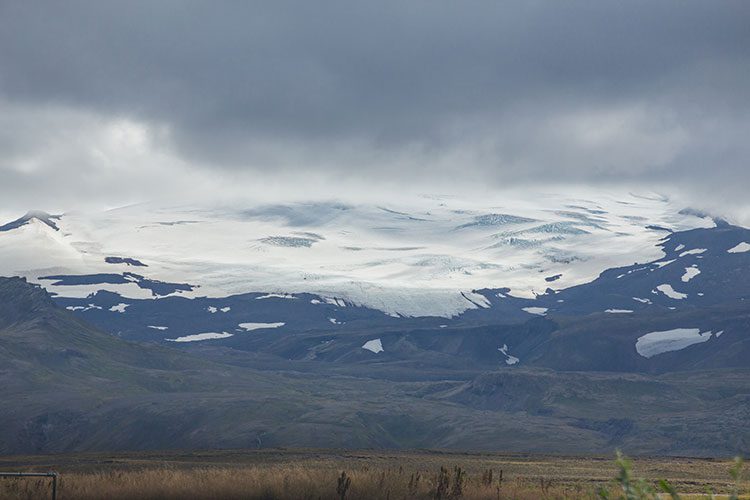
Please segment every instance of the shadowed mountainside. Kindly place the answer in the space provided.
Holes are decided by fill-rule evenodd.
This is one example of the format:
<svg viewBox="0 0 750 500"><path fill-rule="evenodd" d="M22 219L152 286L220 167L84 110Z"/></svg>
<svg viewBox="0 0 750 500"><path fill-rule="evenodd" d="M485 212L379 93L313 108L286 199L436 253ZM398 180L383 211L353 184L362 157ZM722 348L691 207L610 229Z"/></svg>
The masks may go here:
<svg viewBox="0 0 750 500"><path fill-rule="evenodd" d="M0 438L0 451L7 453L121 449L198 448L249 448L284 446L363 448L427 448L608 453L616 445L634 453L698 454L731 454L747 450L750 439L746 425L750 404L746 369L655 375L556 372L538 368L504 369L464 366L458 369L437 369L439 358L423 366L393 360L375 364L291 360L274 354L213 348L190 352L149 344L131 343L99 331L54 304L45 291L18 278L0 279L0 380L3 390L0 424L6 430Z"/></svg>

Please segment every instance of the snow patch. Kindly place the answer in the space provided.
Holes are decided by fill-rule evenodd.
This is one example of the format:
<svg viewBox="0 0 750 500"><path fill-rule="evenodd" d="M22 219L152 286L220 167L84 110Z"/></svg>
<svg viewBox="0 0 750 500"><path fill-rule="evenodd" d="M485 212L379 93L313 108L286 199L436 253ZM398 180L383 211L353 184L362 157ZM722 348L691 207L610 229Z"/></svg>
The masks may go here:
<svg viewBox="0 0 750 500"><path fill-rule="evenodd" d="M634 312L633 310L623 309L609 309L605 310L606 313L617 314L633 313Z"/></svg>
<svg viewBox="0 0 750 500"><path fill-rule="evenodd" d="M652 302L650 299L646 298L632 297L632 299L638 302L646 304L652 304Z"/></svg>
<svg viewBox="0 0 750 500"><path fill-rule="evenodd" d="M206 332L208 333L203 333L184 336L173 339L164 339L172 342L190 342L208 340L227 338L233 336L233 334L225 332L220 333Z"/></svg>
<svg viewBox="0 0 750 500"><path fill-rule="evenodd" d="M700 270L696 265L693 266L685 268L685 273L682 277L681 280L686 283L688 282L702 272Z"/></svg>
<svg viewBox="0 0 750 500"><path fill-rule="evenodd" d="M686 251L683 252L679 254L679 257L683 257L689 255L696 255L701 254L707 251L707 249L703 248L699 248L697 249L693 249Z"/></svg>
<svg viewBox="0 0 750 500"><path fill-rule="evenodd" d="M672 330L651 332L638 338L635 345L637 353L647 359L662 353L680 350L694 344L706 342L711 338L712 332L708 331L703 333L697 328L681 328Z"/></svg>
<svg viewBox="0 0 750 500"><path fill-rule="evenodd" d="M162 326L148 325L148 328L163 331L168 329L168 327L166 326Z"/></svg>
<svg viewBox="0 0 750 500"><path fill-rule="evenodd" d="M548 310L548 308L540 307L524 307L526 308L522 308L522 310L530 314L545 316Z"/></svg>
<svg viewBox="0 0 750 500"><path fill-rule="evenodd" d="M362 349L368 350L376 354L384 351L380 337L379 338L367 341L366 343L362 345Z"/></svg>
<svg viewBox="0 0 750 500"><path fill-rule="evenodd" d="M116 305L109 308L109 311L121 313L124 313L126 308L131 304L120 303Z"/></svg>
<svg viewBox="0 0 750 500"><path fill-rule="evenodd" d="M726 251L729 253L742 253L750 251L750 243L745 242L741 242L743 243L740 243L736 246Z"/></svg>
<svg viewBox="0 0 750 500"><path fill-rule="evenodd" d="M509 349L507 345L508 344L503 344L503 346L499 348L498 347L498 351L502 353L506 358L505 361L507 365L513 365L517 364L520 360L520 359L516 357L509 354Z"/></svg>
<svg viewBox="0 0 750 500"><path fill-rule="evenodd" d="M66 309L72 311L86 311L90 310L95 309L101 310L103 308L94 304L89 304L86 306L67 306Z"/></svg>
<svg viewBox="0 0 750 500"><path fill-rule="evenodd" d="M475 292L462 292L462 295L477 308L490 308L491 304L489 300L483 295Z"/></svg>
<svg viewBox="0 0 750 500"><path fill-rule="evenodd" d="M256 297L256 300L261 300L274 298L287 299L298 299L292 294L288 294L270 293L272 294L267 294L262 296ZM319 301L315 301L315 299L313 299L312 303L319 303Z"/></svg>
<svg viewBox="0 0 750 500"><path fill-rule="evenodd" d="M286 324L283 322L275 322L273 323L240 323L238 326L246 331L251 331L261 329L269 329L278 328L283 326Z"/></svg>
<svg viewBox="0 0 750 500"><path fill-rule="evenodd" d="M220 307L212 306L207 306L207 311L212 314L214 314L220 311L224 313L230 312L231 308L232 307L227 306L219 308Z"/></svg>
<svg viewBox="0 0 750 500"><path fill-rule="evenodd" d="M342 299L334 297L323 297L325 303L336 306L344 308L347 307L347 303Z"/></svg>
<svg viewBox="0 0 750 500"><path fill-rule="evenodd" d="M653 265L657 266L657 269L663 268L664 267L674 262L675 262L674 258L673 260L663 261L655 262L651 265Z"/></svg>
<svg viewBox="0 0 750 500"><path fill-rule="evenodd" d="M657 290L665 295L670 298L677 300L681 300L687 298L688 296L687 294L675 291L670 284L662 284L658 286L657 285L656 290Z"/></svg>

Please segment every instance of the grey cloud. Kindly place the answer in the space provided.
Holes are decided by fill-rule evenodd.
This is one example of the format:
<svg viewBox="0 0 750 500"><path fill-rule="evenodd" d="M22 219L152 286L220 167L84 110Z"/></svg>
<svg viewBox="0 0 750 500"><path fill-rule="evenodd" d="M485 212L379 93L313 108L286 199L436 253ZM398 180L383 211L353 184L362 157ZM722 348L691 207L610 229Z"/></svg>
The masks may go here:
<svg viewBox="0 0 750 500"><path fill-rule="evenodd" d="M272 172L357 176L368 181L397 176L407 182L428 177L450 183L460 179L501 184L539 180L587 182L678 182L688 192L710 184L729 191L750 180L747 165L750 124L750 6L747 2L643 1L395 2L88 2L4 2L0 7L0 97L15 108L72 110L108 121L123 119L145 124L179 162L208 171ZM0 132L0 169L11 169L25 154L38 157L46 141L32 126ZM55 168L76 170L61 153Z"/></svg>

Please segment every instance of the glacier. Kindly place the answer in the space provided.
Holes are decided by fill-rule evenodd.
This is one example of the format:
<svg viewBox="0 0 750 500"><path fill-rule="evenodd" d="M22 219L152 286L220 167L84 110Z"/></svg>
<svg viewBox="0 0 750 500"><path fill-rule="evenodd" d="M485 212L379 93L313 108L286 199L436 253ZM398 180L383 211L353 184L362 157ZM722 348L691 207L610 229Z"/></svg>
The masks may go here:
<svg viewBox="0 0 750 500"><path fill-rule="evenodd" d="M23 276L61 297L86 297L102 289L116 293L124 299L159 299L135 282L88 284L69 284L39 279L51 275L95 275L105 273L126 273L130 262L142 262L141 273L154 283L191 283L189 287L165 291L160 297L223 297L250 292L265 293L267 298L293 298L293 294L308 293L330 300L379 310L393 316L413 317L426 316L454 317L468 310L489 307L489 302L477 289L509 288L508 296L530 298L543 294L552 284L544 278L555 276L554 287L559 290L594 280L605 269L658 260L665 256L659 245L665 233L655 227L678 231L716 225L711 218L681 212L682 206L662 196L646 196L603 189L589 192L531 193L498 193L495 197L417 196L390 205L323 200L268 204L247 202L241 205L160 205L154 201L100 212L68 212L54 218L55 228L34 216L24 224L0 233L0 276ZM697 254L700 248L685 253Z"/></svg>

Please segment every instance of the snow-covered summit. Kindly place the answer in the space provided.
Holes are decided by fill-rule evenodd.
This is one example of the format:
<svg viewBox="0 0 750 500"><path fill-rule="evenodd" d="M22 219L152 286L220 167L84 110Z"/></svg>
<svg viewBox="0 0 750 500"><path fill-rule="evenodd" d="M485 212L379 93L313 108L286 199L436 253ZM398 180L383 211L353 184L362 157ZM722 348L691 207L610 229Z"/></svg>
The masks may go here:
<svg viewBox="0 0 750 500"><path fill-rule="evenodd" d="M60 230L56 223L61 217L60 215L51 215L47 212L36 210L31 210L21 217L15 220L0 226L0 232L7 232L21 227L34 221L38 221L56 231Z"/></svg>
<svg viewBox="0 0 750 500"><path fill-rule="evenodd" d="M63 296L84 296L96 290L96 285L57 285L37 280L42 275L126 273L128 262L148 262L147 279L198 285L194 289L175 292L185 296L224 296L248 292L307 293L343 298L350 303L406 316L452 316L484 306L472 296L472 290L507 287L513 297L533 297L546 291L552 275L557 290L595 279L604 269L660 259L665 253L658 245L666 229L675 231L715 225L712 219L685 212L665 198L599 191L581 194L498 194L495 198L469 199L450 196L423 196L394 203L362 204L327 200L239 206L180 206L138 205L100 213L68 214L61 218L44 214L28 215L5 226L28 227L29 222L41 222L54 232L54 241L36 242L34 252L11 231L0 234L0 275L21 274ZM138 299L144 291L130 284L108 283L105 289Z"/></svg>

